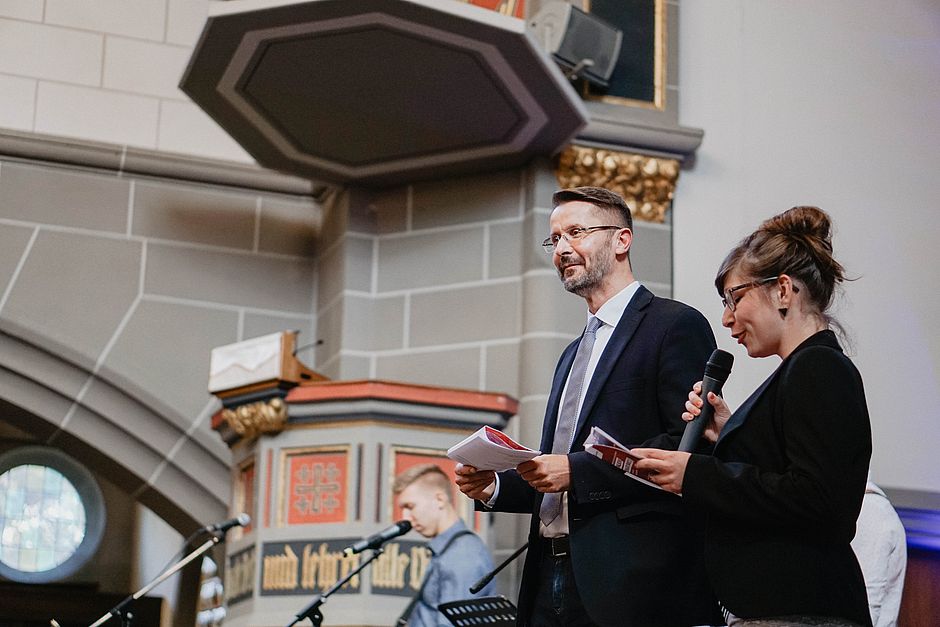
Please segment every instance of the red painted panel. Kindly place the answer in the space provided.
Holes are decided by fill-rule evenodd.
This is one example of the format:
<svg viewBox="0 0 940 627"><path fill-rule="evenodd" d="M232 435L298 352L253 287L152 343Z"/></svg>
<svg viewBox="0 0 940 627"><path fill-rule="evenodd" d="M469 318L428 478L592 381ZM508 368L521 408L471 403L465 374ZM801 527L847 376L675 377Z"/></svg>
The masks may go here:
<svg viewBox="0 0 940 627"><path fill-rule="evenodd" d="M287 455L286 459L288 482L288 491L286 520L288 525L335 522L346 522L346 515L348 487L347 482L348 454L344 452L309 452Z"/></svg>

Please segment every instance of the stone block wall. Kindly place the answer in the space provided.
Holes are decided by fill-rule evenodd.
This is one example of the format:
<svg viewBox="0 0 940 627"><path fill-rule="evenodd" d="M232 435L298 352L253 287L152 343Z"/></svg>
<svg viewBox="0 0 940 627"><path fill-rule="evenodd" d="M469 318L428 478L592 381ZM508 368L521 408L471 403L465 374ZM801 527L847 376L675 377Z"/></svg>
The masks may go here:
<svg viewBox="0 0 940 627"><path fill-rule="evenodd" d="M227 159L243 163L253 162L251 157L178 89L178 84L208 14L210 0L6 0L0 3L0 128L200 156Z"/></svg>
<svg viewBox="0 0 940 627"><path fill-rule="evenodd" d="M229 186L202 184L102 170L0 157L0 334L5 347L3 365L3 398L37 414L50 427L31 431L53 442L59 433L78 438L108 454L135 478L118 482L127 489L177 494L176 513L183 509L190 520L162 511L172 524L183 526L227 514L230 487L229 451L210 428L208 419L218 404L207 392L209 357L213 347L284 329L300 329L302 340L313 341L317 238L321 215L318 205L308 196L271 193Z"/></svg>

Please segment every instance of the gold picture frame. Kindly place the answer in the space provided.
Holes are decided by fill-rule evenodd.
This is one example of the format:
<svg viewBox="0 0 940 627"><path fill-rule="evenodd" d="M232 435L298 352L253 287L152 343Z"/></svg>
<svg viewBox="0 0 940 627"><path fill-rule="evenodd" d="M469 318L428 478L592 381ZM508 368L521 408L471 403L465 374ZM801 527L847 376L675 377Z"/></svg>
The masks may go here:
<svg viewBox="0 0 940 627"><path fill-rule="evenodd" d="M654 65L653 69L654 95L653 101L649 101L623 97L590 93L588 83L584 84L582 94L583 99L617 105L636 107L660 111L664 111L666 107L667 55L668 31L667 25L668 6L665 0L651 0L654 4ZM584 11L590 13L591 0L583 0Z"/></svg>

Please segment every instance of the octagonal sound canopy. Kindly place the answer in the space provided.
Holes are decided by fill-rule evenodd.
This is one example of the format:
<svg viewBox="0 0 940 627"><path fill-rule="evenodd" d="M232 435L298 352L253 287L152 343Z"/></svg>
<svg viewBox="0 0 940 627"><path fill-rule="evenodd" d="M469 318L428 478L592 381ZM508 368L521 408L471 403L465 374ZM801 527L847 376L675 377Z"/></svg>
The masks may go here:
<svg viewBox="0 0 940 627"><path fill-rule="evenodd" d="M552 60L525 31L524 21L453 0L318 0L301 2L270 0L233 0L214 7L179 86L263 166L314 180L372 186L396 185L418 180L516 167L539 155L552 155L568 144L588 119L583 103Z"/></svg>

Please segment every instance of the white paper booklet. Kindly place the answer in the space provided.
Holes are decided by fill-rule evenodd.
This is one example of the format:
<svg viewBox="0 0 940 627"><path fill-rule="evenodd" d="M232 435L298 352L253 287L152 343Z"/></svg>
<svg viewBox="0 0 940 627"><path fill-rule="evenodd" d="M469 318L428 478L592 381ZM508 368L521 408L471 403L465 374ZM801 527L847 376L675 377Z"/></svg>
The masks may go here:
<svg viewBox="0 0 940 627"><path fill-rule="evenodd" d="M541 454L540 451L527 448L517 443L501 431L485 425L460 442L449 448L447 452L448 457L463 464L472 466L480 470L489 470L500 471L514 468L519 464Z"/></svg>
<svg viewBox="0 0 940 627"><path fill-rule="evenodd" d="M628 476L646 485L662 490L661 487L649 480L649 471L637 471L633 465L641 458L633 454L631 450L624 446L604 431L594 425L585 441L584 446L585 450L621 470Z"/></svg>

